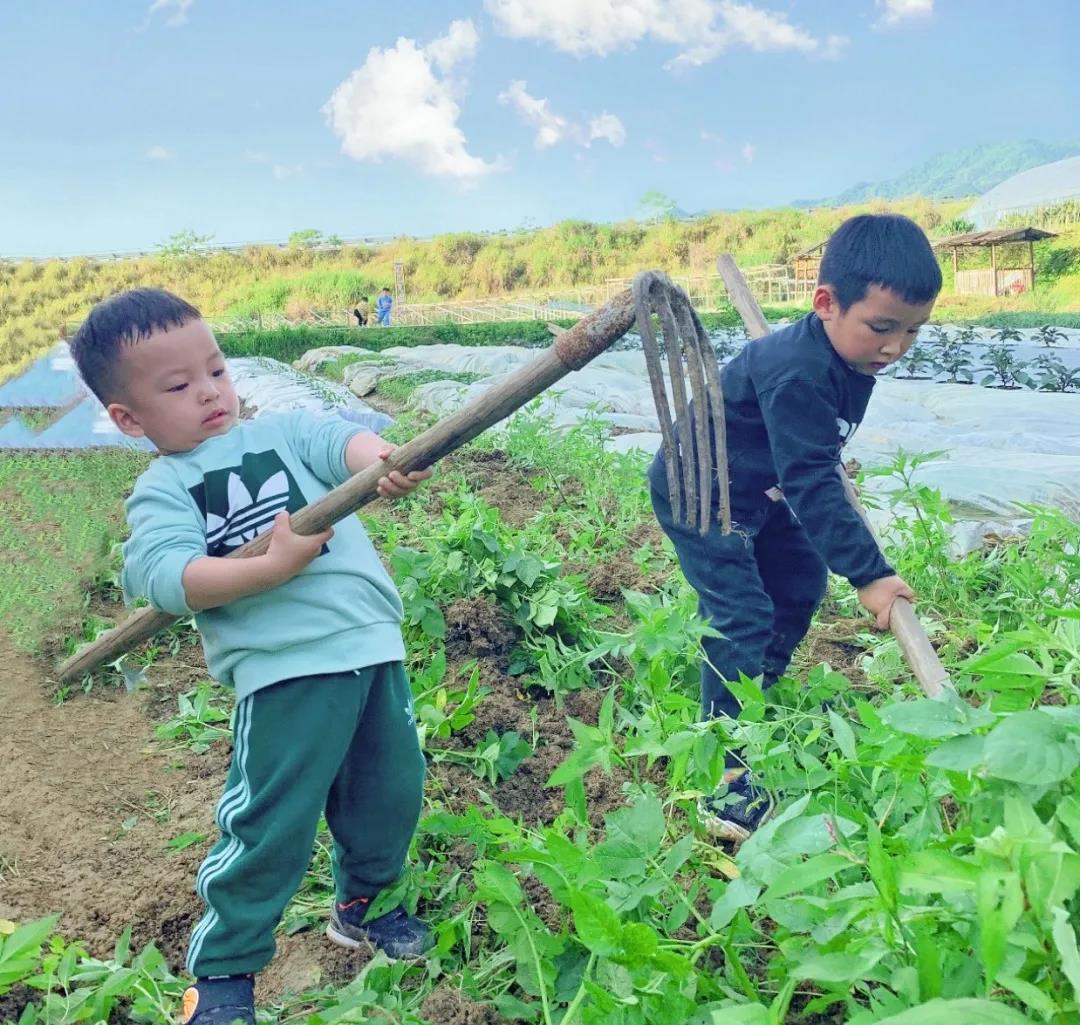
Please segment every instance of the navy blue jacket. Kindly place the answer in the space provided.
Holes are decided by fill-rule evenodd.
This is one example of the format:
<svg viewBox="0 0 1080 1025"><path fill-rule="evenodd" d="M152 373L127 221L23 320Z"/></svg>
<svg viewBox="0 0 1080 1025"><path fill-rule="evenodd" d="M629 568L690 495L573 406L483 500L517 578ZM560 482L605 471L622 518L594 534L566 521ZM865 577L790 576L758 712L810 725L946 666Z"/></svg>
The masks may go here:
<svg viewBox="0 0 1080 1025"><path fill-rule="evenodd" d="M765 492L778 486L828 568L858 587L894 573L879 551L876 541L846 497L837 471L842 449L862 421L875 383L874 378L852 369L834 350L816 313L761 339L749 342L722 370L732 513L735 520L748 519L772 500ZM666 497L668 491L664 456L661 450L648 471L651 485ZM718 489L714 486L714 505L718 500Z"/></svg>

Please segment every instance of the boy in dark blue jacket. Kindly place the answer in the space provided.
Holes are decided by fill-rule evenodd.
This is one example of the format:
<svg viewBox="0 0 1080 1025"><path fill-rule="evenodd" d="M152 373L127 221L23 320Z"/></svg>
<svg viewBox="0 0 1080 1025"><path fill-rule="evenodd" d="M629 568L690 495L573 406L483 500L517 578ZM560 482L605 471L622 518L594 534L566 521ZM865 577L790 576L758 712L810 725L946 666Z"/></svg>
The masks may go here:
<svg viewBox="0 0 1080 1025"><path fill-rule="evenodd" d="M877 543L846 496L840 474L841 449L862 422L878 373L905 355L932 311L942 281L940 268L923 231L910 219L895 215L862 215L846 221L828 241L809 316L763 339L750 342L722 371L733 533L725 536L715 524L706 536L673 520L662 451L649 469L653 506L662 527L672 540L686 578L699 594L699 614L723 636L703 639L702 700L704 717L739 715L739 705L724 681L757 676L767 688L783 674L825 593L828 570L849 579L879 628L887 630L891 606L897 597L913 598L913 592L881 556ZM723 837L741 842L770 815L772 801L754 785L735 751L728 754L727 790L706 802L714 830Z"/></svg>

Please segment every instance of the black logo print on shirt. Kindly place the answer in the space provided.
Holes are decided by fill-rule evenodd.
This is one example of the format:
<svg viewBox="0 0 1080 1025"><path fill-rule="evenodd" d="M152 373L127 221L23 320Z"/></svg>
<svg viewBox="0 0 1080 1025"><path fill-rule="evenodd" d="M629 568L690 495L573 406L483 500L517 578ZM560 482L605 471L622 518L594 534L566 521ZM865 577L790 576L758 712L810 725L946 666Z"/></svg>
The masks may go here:
<svg viewBox="0 0 1080 1025"><path fill-rule="evenodd" d="M283 510L293 513L304 507L307 501L292 475L278 454L272 450L259 453L245 453L240 466L210 471L205 474L202 482L188 490L205 518L207 556L224 556L272 527L276 515ZM324 544L322 552L328 551Z"/></svg>

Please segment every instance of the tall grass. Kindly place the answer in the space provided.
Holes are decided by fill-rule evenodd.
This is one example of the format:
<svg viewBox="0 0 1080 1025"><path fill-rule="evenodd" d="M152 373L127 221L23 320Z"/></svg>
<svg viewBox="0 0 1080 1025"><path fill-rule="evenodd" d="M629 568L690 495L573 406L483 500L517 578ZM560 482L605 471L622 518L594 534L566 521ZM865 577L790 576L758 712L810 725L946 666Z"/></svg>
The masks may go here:
<svg viewBox="0 0 1080 1025"><path fill-rule="evenodd" d="M301 318L311 310L348 310L358 298L394 281L394 263L403 263L408 297L415 302L478 297L524 291L556 295L651 267L679 274L712 272L717 253L730 250L744 266L787 262L793 254L826 238L845 218L857 212L892 210L912 216L932 235L964 210L965 202L915 199L838 208L782 209L710 214L690 221L602 224L572 219L538 230L495 235L455 232L423 242L404 237L384 246L345 245L332 249L258 247L206 255L145 257L99 263L88 260L0 263L0 380L44 350L73 327L97 300L138 284L161 286L181 294L210 316L285 313ZM1080 307L1080 231L1079 227L1040 248L1037 292L1007 302L1010 311ZM976 306L979 315L993 310Z"/></svg>

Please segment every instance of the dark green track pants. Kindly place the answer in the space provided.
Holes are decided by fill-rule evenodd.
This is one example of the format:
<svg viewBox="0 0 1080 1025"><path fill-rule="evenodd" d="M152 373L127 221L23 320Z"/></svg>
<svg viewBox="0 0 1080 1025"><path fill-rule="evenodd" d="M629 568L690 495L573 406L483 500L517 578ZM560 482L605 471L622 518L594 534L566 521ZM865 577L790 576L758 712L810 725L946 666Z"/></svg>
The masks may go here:
<svg viewBox="0 0 1080 1025"><path fill-rule="evenodd" d="M319 817L324 812L334 840L333 866L338 902L374 895L399 877L421 808L425 762L417 741L409 684L400 661L347 673L312 676L283 681L250 695L237 705L232 763L216 816L221 836L199 870L195 888L207 905L207 912L193 931L186 965L194 976L238 974L258 971L270 961L275 951L273 932L308 868Z"/></svg>

